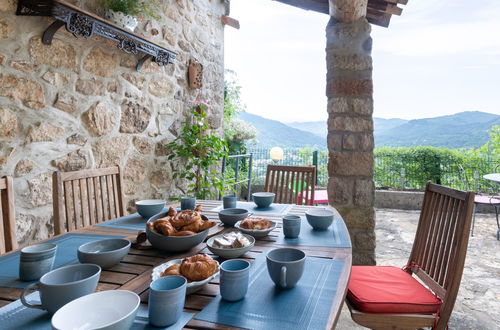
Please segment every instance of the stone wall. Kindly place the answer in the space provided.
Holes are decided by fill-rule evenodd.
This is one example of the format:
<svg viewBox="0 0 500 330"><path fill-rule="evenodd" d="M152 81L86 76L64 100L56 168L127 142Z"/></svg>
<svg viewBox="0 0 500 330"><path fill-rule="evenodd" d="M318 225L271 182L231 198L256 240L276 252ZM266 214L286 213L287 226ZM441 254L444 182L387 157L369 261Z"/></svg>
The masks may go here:
<svg viewBox="0 0 500 330"><path fill-rule="evenodd" d="M365 17L352 22L340 22L332 17L326 29L327 45L326 51L327 73L327 81L326 94L328 98L328 139L329 161L328 166L329 178L328 187L330 204L335 206L345 221L350 233L353 247L353 264L375 264L375 224L373 168L374 164L373 151L374 146L372 113L373 109L372 63L371 52L372 40L370 36L371 28Z"/></svg>
<svg viewBox="0 0 500 330"><path fill-rule="evenodd" d="M173 164L166 161L163 144L174 139L187 115L188 104L199 97L212 105L208 119L214 129L221 129L223 106L223 26L219 20L227 9L220 0L180 0L162 1L158 21L142 20L136 32L178 54L175 64L162 67L148 60L140 74L134 70L138 56L128 55L117 49L116 44L97 36L86 39L76 39L63 28L57 32L51 46L41 44L41 35L53 20L45 17L15 16L17 0L0 0L0 176L9 175L14 177L17 231L18 239L21 245L53 235L51 175L55 170L67 171L121 165L124 173L124 192L129 207L136 198L168 198L179 195L182 183L174 182L171 175ZM187 67L190 57L198 60L204 65L203 88L196 90L188 89ZM96 13L100 11L97 0L71 1L82 8Z"/></svg>

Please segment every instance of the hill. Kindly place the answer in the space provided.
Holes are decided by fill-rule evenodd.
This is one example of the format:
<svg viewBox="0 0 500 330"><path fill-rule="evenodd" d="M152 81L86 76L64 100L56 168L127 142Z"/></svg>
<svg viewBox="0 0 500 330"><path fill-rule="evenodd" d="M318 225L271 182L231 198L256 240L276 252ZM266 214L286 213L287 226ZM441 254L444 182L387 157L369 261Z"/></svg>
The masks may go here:
<svg viewBox="0 0 500 330"><path fill-rule="evenodd" d="M476 111L468 111L452 115L421 119L409 120L394 118L390 119L374 118L375 138L376 147L388 146L392 147L409 146L429 146L453 148L476 148L485 144L489 140L488 131L493 125L500 125L500 115ZM259 133L257 140L257 147L281 146L286 147L293 147L316 146L326 148L326 121L297 122L286 124L247 113L242 113L239 117L255 126Z"/></svg>
<svg viewBox="0 0 500 330"><path fill-rule="evenodd" d="M476 148L485 144L489 140L488 131L493 125L500 125L500 116L493 114L476 111L468 111L452 115L421 119L411 120L382 132L375 130L375 141L377 147L386 146L394 147L405 146L419 146L423 145L428 146L454 148Z"/></svg>
<svg viewBox="0 0 500 330"><path fill-rule="evenodd" d="M306 131L297 129L289 126L278 121L267 119L266 118L248 113L239 113L238 118L255 126L258 132L256 139L256 146L264 148L278 146L285 148L296 148L308 146L320 148L326 148L326 139Z"/></svg>

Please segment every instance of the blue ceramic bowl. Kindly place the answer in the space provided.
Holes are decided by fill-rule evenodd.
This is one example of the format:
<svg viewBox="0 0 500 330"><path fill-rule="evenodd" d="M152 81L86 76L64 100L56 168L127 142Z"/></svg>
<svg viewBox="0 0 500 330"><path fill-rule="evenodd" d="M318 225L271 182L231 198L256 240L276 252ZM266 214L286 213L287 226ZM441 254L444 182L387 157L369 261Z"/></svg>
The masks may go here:
<svg viewBox="0 0 500 330"><path fill-rule="evenodd" d="M136 201L135 203L137 211L141 216L145 218L149 218L161 212L165 206L166 202L163 200L142 200L140 201Z"/></svg>
<svg viewBox="0 0 500 330"><path fill-rule="evenodd" d="M253 200L255 204L256 204L258 208L266 208L270 206L273 202L275 197L275 193L267 192L258 192L252 194Z"/></svg>
<svg viewBox="0 0 500 330"><path fill-rule="evenodd" d="M85 263L96 264L105 269L109 268L117 264L127 255L131 245L130 241L123 239L105 239L87 243L80 246L77 251L78 258L81 263Z"/></svg>
<svg viewBox="0 0 500 330"><path fill-rule="evenodd" d="M219 218L224 224L225 225L233 227L238 221L245 219L248 215L249 214L248 210L239 208L229 208L219 211Z"/></svg>
<svg viewBox="0 0 500 330"><path fill-rule="evenodd" d="M314 230L326 230L332 223L334 219L334 211L327 209L312 209L305 212L308 223L312 226Z"/></svg>

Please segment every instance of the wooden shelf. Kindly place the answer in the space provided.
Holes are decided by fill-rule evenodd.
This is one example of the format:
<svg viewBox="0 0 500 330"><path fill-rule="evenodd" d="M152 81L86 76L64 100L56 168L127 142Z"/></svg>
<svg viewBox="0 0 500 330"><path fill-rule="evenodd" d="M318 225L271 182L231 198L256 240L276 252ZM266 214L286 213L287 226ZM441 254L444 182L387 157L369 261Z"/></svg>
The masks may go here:
<svg viewBox="0 0 500 330"><path fill-rule="evenodd" d="M140 71L145 61L150 59L162 66L173 63L177 54L130 31L124 29L89 12L83 10L73 5L62 0L18 0L18 5L16 15L27 16L42 16L53 17L55 20L45 31L42 37L42 42L47 45L51 44L54 34L63 26L77 38L89 38L95 34L117 42L117 47L126 53L135 55L140 53L144 54L137 63L136 70Z"/></svg>

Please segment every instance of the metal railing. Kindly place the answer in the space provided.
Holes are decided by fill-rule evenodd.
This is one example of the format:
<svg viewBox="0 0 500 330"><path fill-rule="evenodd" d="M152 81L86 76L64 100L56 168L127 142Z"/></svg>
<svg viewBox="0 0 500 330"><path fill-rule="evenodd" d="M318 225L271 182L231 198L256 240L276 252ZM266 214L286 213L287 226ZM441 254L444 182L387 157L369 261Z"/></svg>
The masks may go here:
<svg viewBox="0 0 500 330"><path fill-rule="evenodd" d="M380 189L415 190L423 190L427 181L431 181L437 183L458 189L469 190L491 193L498 192L498 187L483 178L484 174L492 173L500 161L487 155L470 160L459 160L442 156L438 158L430 156L418 157L409 159L398 155L379 155L375 154L374 179L376 187ZM290 149L284 149L284 158L276 164L301 166L309 166L313 165L317 167L317 187L326 187L328 182L328 152L324 150L302 149ZM267 164L275 164L270 158L270 149L260 148L251 148L247 151L253 153L252 184L264 184ZM472 180L466 181L460 175L460 166L464 168L465 174Z"/></svg>

